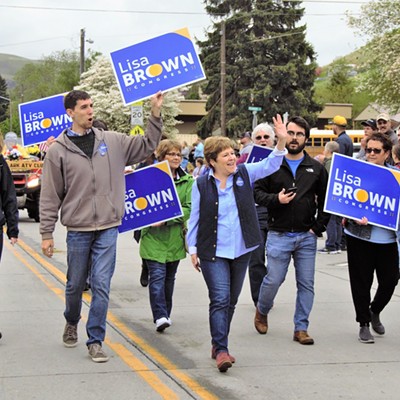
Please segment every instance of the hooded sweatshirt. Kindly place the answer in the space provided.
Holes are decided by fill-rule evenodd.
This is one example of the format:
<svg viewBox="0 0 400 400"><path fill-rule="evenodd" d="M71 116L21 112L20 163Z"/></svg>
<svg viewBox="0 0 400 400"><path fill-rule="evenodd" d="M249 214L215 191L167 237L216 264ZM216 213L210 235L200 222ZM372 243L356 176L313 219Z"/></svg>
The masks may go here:
<svg viewBox="0 0 400 400"><path fill-rule="evenodd" d="M59 210L61 222L69 231L93 231L106 229L120 225L124 210L125 181L124 176L125 166L140 162L147 158L155 149L160 141L162 125L161 119L150 116L145 136L128 136L121 133L99 130L92 127L95 137L93 153L91 159L68 138L66 131L62 132L50 147L44 162L40 206L40 231L43 240L52 239Z"/></svg>

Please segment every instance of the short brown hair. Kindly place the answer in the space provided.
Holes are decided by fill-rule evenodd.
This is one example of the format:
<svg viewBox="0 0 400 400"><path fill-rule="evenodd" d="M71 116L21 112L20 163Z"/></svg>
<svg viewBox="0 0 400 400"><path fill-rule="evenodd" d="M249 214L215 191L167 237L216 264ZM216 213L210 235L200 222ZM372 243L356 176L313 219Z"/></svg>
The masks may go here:
<svg viewBox="0 0 400 400"><path fill-rule="evenodd" d="M382 147L384 152L391 152L393 146L391 141L388 137L381 133L374 133L368 138L367 139L367 145L371 140L373 141L377 141L382 143Z"/></svg>
<svg viewBox="0 0 400 400"><path fill-rule="evenodd" d="M167 153L170 152L175 149L181 152L182 148L182 146L180 142L175 140L169 139L165 139L161 141L160 142L156 150L156 154L158 162L159 161L163 161L165 158Z"/></svg>
<svg viewBox="0 0 400 400"><path fill-rule="evenodd" d="M227 137L213 136L214 137L209 137L205 140L204 147L204 156L208 165L212 168L210 161L212 160L216 161L218 154L222 151L231 148L233 148L231 140Z"/></svg>
<svg viewBox="0 0 400 400"><path fill-rule="evenodd" d="M64 104L65 110L70 109L74 109L77 104L78 100L86 100L90 99L90 95L87 92L78 90L73 90L67 94L64 98Z"/></svg>

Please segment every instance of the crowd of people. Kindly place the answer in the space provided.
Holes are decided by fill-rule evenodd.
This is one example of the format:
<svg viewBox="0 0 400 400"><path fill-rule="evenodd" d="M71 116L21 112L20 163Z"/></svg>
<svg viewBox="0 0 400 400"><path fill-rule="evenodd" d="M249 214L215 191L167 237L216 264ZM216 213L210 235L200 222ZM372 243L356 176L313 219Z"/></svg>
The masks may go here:
<svg viewBox="0 0 400 400"><path fill-rule="evenodd" d="M102 345L104 341L111 280L115 269L118 228L124 212L124 170L127 165L144 166L163 161L168 163L182 208L183 216L142 228L136 235L142 260L141 285L148 286L152 319L159 334L171 327L174 286L180 261L189 254L194 269L202 273L208 290L211 356L220 372L226 372L236 361L229 348L229 335L236 306L248 270L252 300L255 306L254 327L259 334L267 334L270 322L268 317L279 289L286 277L291 261L294 267L297 291L294 314L292 339L302 345L312 345L315 341L308 331L313 303L316 254L336 254L346 247L351 291L359 330L359 341L366 344L375 342L369 326L379 335L386 334L380 315L392 297L399 278L399 262L398 239L395 231L369 224L366 217L355 220L325 213L324 206L332 155L338 153L353 157L353 142L346 132L347 119L337 115L332 122L336 140L326 144L323 156L314 159L307 153L306 145L310 135L310 126L304 118L296 116L284 122L278 114L271 124L264 123L240 135L241 150L237 151L235 142L225 137L211 136L204 141L198 138L192 148L185 142L163 138L161 112L163 96L160 92L151 98L151 112L144 136L132 136L108 131L106 126L96 126L92 101L88 93L75 90L65 96L64 106L73 124L56 138L52 138L44 163L40 209L40 228L42 253L52 258L54 250L53 232L60 212L61 223L67 228L67 281L65 293L65 324L62 340L66 348L78 345L78 324L81 318L82 298L89 277L92 296L86 328L88 353L93 362L105 362L109 359ZM365 133L357 159L388 168L398 168L400 163L400 146L387 114L363 122ZM0 156L1 180L1 223L7 226L7 234L12 244L18 241L18 213L11 176L5 159ZM247 162L254 145L271 148L271 153L259 162ZM326 231L325 248L317 250L317 240ZM370 294L375 273L379 285L374 295Z"/></svg>

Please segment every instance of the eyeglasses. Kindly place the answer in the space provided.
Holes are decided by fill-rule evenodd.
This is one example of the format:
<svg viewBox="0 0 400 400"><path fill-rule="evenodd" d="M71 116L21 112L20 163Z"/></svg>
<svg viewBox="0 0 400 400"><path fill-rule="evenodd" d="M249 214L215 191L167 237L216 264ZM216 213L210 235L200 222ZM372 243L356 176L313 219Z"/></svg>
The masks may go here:
<svg viewBox="0 0 400 400"><path fill-rule="evenodd" d="M177 157L181 158L182 156L182 154L173 152L168 152L165 154L171 157Z"/></svg>
<svg viewBox="0 0 400 400"><path fill-rule="evenodd" d="M256 136L255 139L258 140L264 139L266 140L270 138L270 136L268 135L264 135L262 136Z"/></svg>
<svg viewBox="0 0 400 400"><path fill-rule="evenodd" d="M382 151L382 149L370 148L366 148L366 153L370 154L371 153L380 154Z"/></svg>
<svg viewBox="0 0 400 400"><path fill-rule="evenodd" d="M298 137L303 138L307 135L303 132L297 132L291 131L287 131L287 134L292 137Z"/></svg>

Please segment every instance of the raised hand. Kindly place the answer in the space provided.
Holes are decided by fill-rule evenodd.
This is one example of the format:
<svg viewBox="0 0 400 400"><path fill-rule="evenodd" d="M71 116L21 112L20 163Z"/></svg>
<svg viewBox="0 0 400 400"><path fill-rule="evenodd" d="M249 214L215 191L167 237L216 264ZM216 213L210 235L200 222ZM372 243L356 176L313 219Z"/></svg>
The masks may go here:
<svg viewBox="0 0 400 400"><path fill-rule="evenodd" d="M277 148L280 150L284 150L286 146L287 136L288 138L286 126L283 121L281 115L277 114L276 117L273 117L274 129L276 136L278 139L277 144Z"/></svg>
<svg viewBox="0 0 400 400"><path fill-rule="evenodd" d="M161 109L164 97L161 91L160 91L153 95L150 100L151 102L151 109L152 115L158 118L161 116Z"/></svg>

